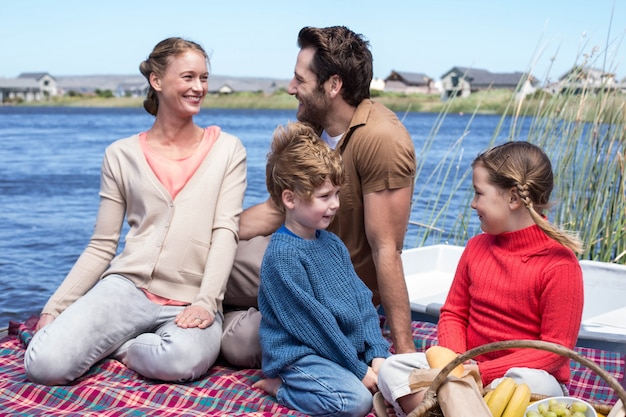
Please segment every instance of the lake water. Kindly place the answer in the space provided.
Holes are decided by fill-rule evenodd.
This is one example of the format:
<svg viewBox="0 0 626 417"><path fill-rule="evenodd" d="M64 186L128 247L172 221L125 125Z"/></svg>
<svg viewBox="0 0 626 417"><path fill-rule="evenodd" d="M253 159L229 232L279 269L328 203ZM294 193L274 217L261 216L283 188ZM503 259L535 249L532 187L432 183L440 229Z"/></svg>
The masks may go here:
<svg viewBox="0 0 626 417"><path fill-rule="evenodd" d="M149 129L154 119L142 109L42 108L0 107L0 284L0 328L8 325L9 320L22 320L39 313L45 302L60 283L88 242L97 211L100 165L105 147L113 141ZM460 172L464 172L476 155L487 147L500 120L500 116L477 116L467 130L469 115L448 115L439 128L434 142L420 163L424 167L418 182L411 218L412 222L432 224L444 230L457 218L466 205L465 192L452 196L448 215L436 221L424 217L424 212L437 191L436 180L427 176L455 142L464 137L457 163ZM276 126L295 119L295 111L271 110L228 110L204 109L196 119L199 125L216 124L241 139L248 152L248 186L244 203L245 208L266 199L264 166L272 134ZM399 115L412 136L419 156L431 131L438 123L438 114L407 113ZM404 247L413 247L422 227L410 225ZM436 244L449 238L443 233L428 241Z"/></svg>

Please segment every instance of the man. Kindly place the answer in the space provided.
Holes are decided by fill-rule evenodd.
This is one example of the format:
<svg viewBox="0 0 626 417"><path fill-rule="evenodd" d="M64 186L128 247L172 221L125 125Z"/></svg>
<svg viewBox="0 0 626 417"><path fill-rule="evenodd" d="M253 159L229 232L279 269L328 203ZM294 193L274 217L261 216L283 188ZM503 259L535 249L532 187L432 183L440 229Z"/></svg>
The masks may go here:
<svg viewBox="0 0 626 417"><path fill-rule="evenodd" d="M369 98L373 69L369 43L361 36L342 26L324 28L304 27L298 35L299 52L293 78L287 91L298 99L297 119L318 128L322 138L342 155L347 179L340 195L340 208L328 230L337 234L348 247L356 272L372 291L374 305L382 304L390 326L394 346L397 353L415 351L411 328L411 319L408 295L400 256L410 213L416 167L414 146L409 134L393 112ZM225 358L235 365L250 366L260 359L260 353L250 362L247 350L257 344L241 335L254 333L254 325L261 319L255 309L244 312L226 314L222 344L222 352ZM240 219L240 240L254 239L243 243L263 252L267 239L257 237L271 235L285 219L269 200L245 210ZM229 305L229 298L240 284L237 259L224 303ZM250 261L250 255L245 255L241 249L238 258ZM249 275L244 281L251 282Z"/></svg>

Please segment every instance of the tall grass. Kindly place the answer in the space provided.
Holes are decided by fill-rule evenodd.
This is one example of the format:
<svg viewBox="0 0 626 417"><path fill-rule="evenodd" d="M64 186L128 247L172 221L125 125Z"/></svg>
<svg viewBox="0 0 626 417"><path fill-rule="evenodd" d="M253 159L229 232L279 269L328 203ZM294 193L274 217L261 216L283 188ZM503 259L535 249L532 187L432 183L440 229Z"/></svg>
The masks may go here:
<svg viewBox="0 0 626 417"><path fill-rule="evenodd" d="M556 93L538 93L531 97L521 98L515 92L511 94L505 113L494 131L490 145L505 132L508 140L524 140L538 145L550 156L555 174L555 188L551 198L555 205L548 215L552 222L580 236L585 246L581 259L626 263L626 100L623 93L607 84L598 89L586 84L574 84L576 75L574 72L565 89ZM429 243L450 243L464 245L468 238L479 232L471 227L469 220L471 216L469 205L474 192L467 184L471 171L470 167L459 167L458 162L463 151L464 134L450 146L446 155L432 172L417 172L415 200L429 199L416 242L418 246ZM455 98L449 101L440 114L419 155L425 159L448 113L456 108L455 101L464 99ZM450 217L449 208L453 198L457 198L460 192L465 206L456 216L451 230L444 232L438 225L442 217ZM521 124L531 118L527 136L521 137ZM581 67L592 66L591 55L585 55ZM471 128L472 118L466 126L466 133ZM481 103L477 102L475 111L480 112ZM433 190L433 184L440 188Z"/></svg>

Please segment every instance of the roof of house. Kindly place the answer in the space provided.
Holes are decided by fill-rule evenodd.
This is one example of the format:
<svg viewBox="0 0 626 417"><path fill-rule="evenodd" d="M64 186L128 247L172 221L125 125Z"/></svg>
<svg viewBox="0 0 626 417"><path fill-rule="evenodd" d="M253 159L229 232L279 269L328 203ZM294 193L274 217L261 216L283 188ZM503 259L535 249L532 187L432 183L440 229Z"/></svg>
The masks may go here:
<svg viewBox="0 0 626 417"><path fill-rule="evenodd" d="M36 79L32 78L4 78L0 77L0 88L23 89L39 89L40 86Z"/></svg>
<svg viewBox="0 0 626 417"><path fill-rule="evenodd" d="M48 76L54 79L54 77L47 72L24 72L26 73L22 73L17 77L20 78L28 78L32 79L39 80L45 76Z"/></svg>
<svg viewBox="0 0 626 417"><path fill-rule="evenodd" d="M255 77L235 77L215 75L211 75L209 79L209 92L217 92L226 86L235 92L258 92L260 91L268 93L276 90L282 88L286 89L288 87L290 80L284 79L279 79Z"/></svg>
<svg viewBox="0 0 626 417"><path fill-rule="evenodd" d="M399 71L392 70L390 75L386 79L385 77L385 82L394 81L400 81L407 85L416 86L424 85L428 85L433 79L422 73L415 73L411 72Z"/></svg>
<svg viewBox="0 0 626 417"><path fill-rule="evenodd" d="M116 91L120 86L127 87L139 88L143 86L147 86L147 81L141 74L135 75L99 75L77 76L59 76L57 80L57 85L65 90L86 91L92 91L96 89ZM216 93L226 84L235 92L254 92L258 91L271 92L281 88L286 88L291 80L264 78L242 77L235 77L215 75L211 74L209 78L209 92Z"/></svg>
<svg viewBox="0 0 626 417"><path fill-rule="evenodd" d="M522 72L504 73L493 73L487 70L464 67L454 67L440 77L444 78L451 74L464 78L474 86L516 86L527 74ZM536 84L537 80L531 75L527 78L529 78L532 84Z"/></svg>
<svg viewBox="0 0 626 417"><path fill-rule="evenodd" d="M571 79L573 75L578 77L582 76L589 77L596 79L600 79L604 77L614 77L615 74L605 71L601 69L595 68L589 66L585 66L575 65L558 79L561 80Z"/></svg>

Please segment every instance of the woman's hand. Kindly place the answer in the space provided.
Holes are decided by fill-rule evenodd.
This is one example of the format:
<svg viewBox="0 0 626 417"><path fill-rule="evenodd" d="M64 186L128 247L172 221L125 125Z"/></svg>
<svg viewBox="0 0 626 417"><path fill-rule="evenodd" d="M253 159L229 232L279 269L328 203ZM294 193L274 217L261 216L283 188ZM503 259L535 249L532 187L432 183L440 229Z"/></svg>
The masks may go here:
<svg viewBox="0 0 626 417"><path fill-rule="evenodd" d="M39 331L42 328L53 321L55 318L53 315L45 313L46 314L42 314L36 324L35 328L35 332Z"/></svg>
<svg viewBox="0 0 626 417"><path fill-rule="evenodd" d="M208 327L214 323L214 316L210 314L207 310L199 306L189 305L175 317L175 323L182 328L193 328L197 327L203 329Z"/></svg>

